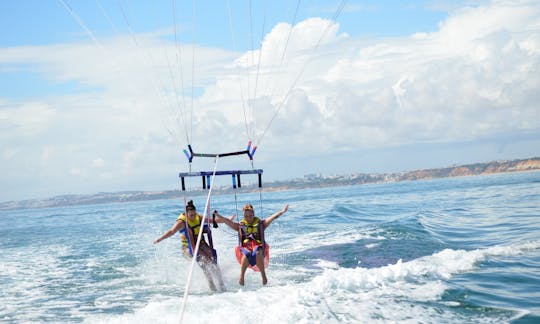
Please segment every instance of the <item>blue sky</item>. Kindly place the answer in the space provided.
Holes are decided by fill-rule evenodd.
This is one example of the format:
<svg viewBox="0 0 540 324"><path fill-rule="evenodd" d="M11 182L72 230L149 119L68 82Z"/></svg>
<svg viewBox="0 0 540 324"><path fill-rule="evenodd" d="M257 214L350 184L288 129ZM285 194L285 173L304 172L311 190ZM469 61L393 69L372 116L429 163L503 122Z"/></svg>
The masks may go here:
<svg viewBox="0 0 540 324"><path fill-rule="evenodd" d="M249 1L212 1L196 2L196 21L198 25L193 26L193 1L156 1L152 3L145 1L65 1L65 2L96 37L114 36L122 33L130 35L130 27L136 34L171 28L174 23L172 9L174 4L177 10L176 22L179 30L178 37L182 42L190 42L195 38L197 43L229 49L250 50L252 41L259 44L261 34L279 22L292 22L298 1L254 1L250 7ZM1 44L2 48L21 46L37 46L89 40L88 36L83 29L70 14L61 1L35 1L11 1L2 3L2 10L0 14ZM384 37L409 35L419 30L428 32L436 30L439 22L443 20L447 13L428 2L374 1L346 1L346 7L339 17L341 28L353 37ZM18 67L4 71L0 83L0 95L9 98L40 96L47 94L77 91L77 83L55 84L46 79L31 66L27 68L22 61ZM332 18L341 3L337 1L310 1L299 4L296 21L300 21L312 16ZM231 36L228 3L232 14L232 20L235 30L234 44ZM162 36L174 41L174 34L167 34ZM250 10L252 17L253 34L250 28ZM126 24L122 11L126 14L130 26Z"/></svg>
<svg viewBox="0 0 540 324"><path fill-rule="evenodd" d="M443 5L436 5L434 1L346 1L346 6L338 21L350 35L394 36L405 35L420 31L434 31L447 14ZM2 2L1 22L3 47L21 45L41 45L79 39L82 30L66 11L61 1L48 1L30 0ZM222 46L231 46L229 29L228 1L197 1L196 5L197 37L202 37L207 44L218 44ZM131 1L121 0L122 8L132 23L135 32L154 30L169 27L173 24L173 1L157 1L151 2L138 0ZM119 30L128 31L123 21L121 9L118 1L72 1L66 2L96 34L109 34L115 32L100 8L100 5ZM251 7L255 28L260 33L262 26L262 17L266 17L266 26L272 26L279 22L291 22L298 1L253 1ZM340 4L340 1L302 1L298 9L297 21L314 16L331 18ZM244 42L249 41L249 18L250 6L249 1L229 1L234 25L245 28ZM190 32L184 34L184 40L191 40L193 36L193 1L175 1L177 12L177 24ZM226 37L218 36L219 31L223 34L224 28ZM460 1L453 1L453 7Z"/></svg>
<svg viewBox="0 0 540 324"><path fill-rule="evenodd" d="M540 5L535 1L347 1L337 19L333 18L342 1L125 1L25 0L0 2L0 165L4 172L0 201L46 197L60 194L128 190L159 190L178 188L177 172L188 169L181 150L190 142L198 151L219 152L242 149L249 139L259 144L254 166L264 168L266 180L300 177L307 173L391 172L477 162L540 156L540 141ZM251 168L245 159L220 160L220 168ZM211 161L194 161L193 169L211 168Z"/></svg>

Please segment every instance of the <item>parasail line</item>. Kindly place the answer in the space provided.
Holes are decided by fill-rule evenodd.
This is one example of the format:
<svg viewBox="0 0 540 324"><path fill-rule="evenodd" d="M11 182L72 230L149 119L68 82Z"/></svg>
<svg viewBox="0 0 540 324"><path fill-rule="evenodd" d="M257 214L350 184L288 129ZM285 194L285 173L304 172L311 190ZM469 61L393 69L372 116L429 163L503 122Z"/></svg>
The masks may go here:
<svg viewBox="0 0 540 324"><path fill-rule="evenodd" d="M156 73L155 68L157 66L153 57L148 50L146 53L148 57L150 65L156 77L161 88L161 91L158 86L153 85L158 89L158 93L165 97L168 105L170 107L172 106L165 91L166 88L162 79L160 78L158 73ZM134 32L132 26L128 17L120 0L118 0L117 3L119 7L122 14L123 19L127 26L133 41L135 44L138 51L142 52L142 49ZM184 125L186 141L189 145L190 139L188 135L187 128L187 124L185 119L184 112L180 109L180 117ZM167 55L166 57L169 68L170 73L171 71L170 65ZM176 112L175 118L178 123L178 115ZM173 90L175 88L174 76L173 79ZM178 98L175 90L176 99L178 105Z"/></svg>
<svg viewBox="0 0 540 324"><path fill-rule="evenodd" d="M314 59L312 55L305 63L289 89L283 99L278 106L278 107L270 120L264 130L261 136L257 139L257 144L261 145L260 144L265 135L269 129L272 123L275 119L289 97L292 91L305 71L308 64ZM347 0L343 0L338 7L332 19L334 22L338 18L345 6ZM312 50L314 52L316 52L319 46L326 34L330 28L331 24L329 24L324 31Z"/></svg>
<svg viewBox="0 0 540 324"><path fill-rule="evenodd" d="M189 292L192 277L195 263L196 263L197 255L200 247L200 243L202 238L203 230L200 230L198 234L195 249L193 252L193 256L184 292L184 294L181 306L179 323L182 323ZM205 207L201 222L203 225L206 219L207 212L211 195L214 185L215 175L216 174L219 157L220 156L216 156L214 164L213 176L211 181L210 186L205 205Z"/></svg>
<svg viewBox="0 0 540 324"><path fill-rule="evenodd" d="M121 70L118 63L110 53L105 46L102 45L97 39L94 34L86 25L82 19L73 9L67 2L63 0L59 0L63 5L68 12L75 20L83 30L85 30L88 35L99 49L105 53L105 55L109 57L114 65L117 71L121 73ZM100 0L95 0L101 12L109 22L116 33L119 34L118 30L107 14L105 10L99 1ZM176 136L173 136L171 131L165 123L161 117L161 122L162 122L171 136L176 140L179 147L181 147L181 145L178 141ZM156 85L152 83L155 88L157 93L163 96L159 91Z"/></svg>
<svg viewBox="0 0 540 324"><path fill-rule="evenodd" d="M260 69L262 57L262 51L264 34L266 21L266 7L264 13L263 24L261 34L261 44L259 52L255 82L255 86L253 96L253 101L251 107L252 125L253 133L255 132L256 126L256 121L254 117L255 115L255 107L256 103L255 98L257 98L257 90L260 72Z"/></svg>
<svg viewBox="0 0 540 324"><path fill-rule="evenodd" d="M192 47L192 67L191 90L191 105L190 110L191 108L190 115L190 138L193 139L192 134L193 136L193 120L194 98L194 90L195 68L195 53L196 31L196 23L197 9L196 5L197 1L195 0L193 2L193 14L192 18L193 22Z"/></svg>
<svg viewBox="0 0 540 324"><path fill-rule="evenodd" d="M287 37L279 65L277 66L278 70L283 70L281 71L286 70L286 68L284 69L284 61L287 51L289 42L294 30L294 27L296 23L297 16L301 1L299 0L297 2L297 3L295 11L291 22L291 27L287 36ZM274 84L271 91L270 92L269 98L273 98L278 87L278 84ZM270 70L268 74L269 76L267 83L268 82L269 83L270 78L273 74L274 68L275 65L272 65Z"/></svg>
<svg viewBox="0 0 540 324"><path fill-rule="evenodd" d="M251 136L248 124L246 108L244 95L244 91L243 87L242 82L238 82L238 84L240 88L240 93L243 112L244 117L244 121L246 132L246 136L248 141L252 140L253 138ZM231 40L233 45L233 49L236 53L237 52L237 48L236 39L234 35L234 28L232 15L230 3L230 0L227 0L227 6L229 18L229 24L231 35ZM247 73L247 74L249 78L249 74ZM248 96L249 98L249 93Z"/></svg>
<svg viewBox="0 0 540 324"><path fill-rule="evenodd" d="M179 67L180 81L180 86L182 97L183 106L181 108L183 112L185 112L186 106L185 92L184 85L183 70L182 59L182 55L181 48L178 41L177 32L178 26L177 28L176 13L176 0L172 0L173 8L173 18L174 24L175 38L176 54L177 62ZM189 142L186 144L190 144Z"/></svg>
<svg viewBox="0 0 540 324"><path fill-rule="evenodd" d="M97 4L101 12L106 18L109 23L116 34L120 34L116 26L107 14L106 11L99 0L96 0L96 4Z"/></svg>
<svg viewBox="0 0 540 324"><path fill-rule="evenodd" d="M106 53L107 53L107 51L103 45L99 42L92 31L86 26L84 22L75 12L68 3L64 0L59 0L61 3L70 14L76 21L79 25L82 29L83 28L88 35L93 41L96 45Z"/></svg>

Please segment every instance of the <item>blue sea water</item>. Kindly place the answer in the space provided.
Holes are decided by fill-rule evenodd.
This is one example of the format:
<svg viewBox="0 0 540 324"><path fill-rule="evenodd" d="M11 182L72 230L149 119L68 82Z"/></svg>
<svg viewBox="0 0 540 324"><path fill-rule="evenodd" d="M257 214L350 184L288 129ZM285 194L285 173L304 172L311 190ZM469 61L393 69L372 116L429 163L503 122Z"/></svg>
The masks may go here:
<svg viewBox="0 0 540 324"><path fill-rule="evenodd" d="M258 194L239 194L239 205L250 201L257 206L257 214L268 216L288 203L291 209L268 228L266 238L271 247L271 263L267 271L270 283L263 287L258 273L248 270L245 287L237 285L239 270L233 251L237 238L233 231L223 226L212 231L228 291L217 293L210 292L200 269L196 267L183 319L187 323L384 323L391 322L426 323L540 323L540 172L533 172L409 182L262 193L262 212ZM152 241L173 225L183 202L175 200L153 201L0 212L0 323L46 322L67 323L177 323L190 263L180 256L180 243L177 234L155 246ZM213 197L211 206L228 215L235 213L234 196ZM206 197L193 197L200 210Z"/></svg>

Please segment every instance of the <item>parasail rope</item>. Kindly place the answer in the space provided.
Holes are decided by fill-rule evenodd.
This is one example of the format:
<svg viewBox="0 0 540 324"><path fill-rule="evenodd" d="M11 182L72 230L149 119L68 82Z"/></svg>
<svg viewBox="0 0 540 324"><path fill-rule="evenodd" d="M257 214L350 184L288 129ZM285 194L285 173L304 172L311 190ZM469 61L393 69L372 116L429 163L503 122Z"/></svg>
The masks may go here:
<svg viewBox="0 0 540 324"><path fill-rule="evenodd" d="M75 12L68 3L64 0L59 0L63 5L65 8L76 21L80 26L82 28L83 28L88 35L98 47L102 49L106 54L107 52L104 46L99 42L92 31L86 26L84 22Z"/></svg>
<svg viewBox="0 0 540 324"><path fill-rule="evenodd" d="M199 251L200 243L202 238L203 230L201 229L198 234L195 249L193 252L193 256L184 292L184 294L181 306L179 323L182 323L186 304L187 302L194 266L197 260L197 255ZM213 187L214 187L214 181L218 163L219 155L217 155L215 159L213 173L209 191L207 197L204 211L202 221L201 219L201 224L204 224L207 214L210 199Z"/></svg>
<svg viewBox="0 0 540 324"><path fill-rule="evenodd" d="M96 4L97 4L101 12L106 18L109 23L117 35L119 32L116 26L111 19L104 8L99 0L96 0Z"/></svg>
<svg viewBox="0 0 540 324"><path fill-rule="evenodd" d="M238 215L238 207L237 194L237 190L236 188L232 189L234 190L235 206L235 220L237 220L239 216Z"/></svg>
<svg viewBox="0 0 540 324"><path fill-rule="evenodd" d="M179 96L176 90L177 88L176 81L166 49L164 52L170 77L175 99L178 110L174 109L174 119L178 122L180 116L185 134L187 144L191 143L190 136L188 130L186 117L183 81L183 76L180 61L180 72L182 96L184 104L180 104ZM139 51L142 51L141 47L134 32L130 22L122 4L121 0L117 0L121 12L125 22L128 27L134 43ZM163 81L154 70L161 88L158 92L167 102L168 106L172 106L168 96L165 92L166 88ZM173 2L173 18L175 25L175 43L178 51L178 44L176 36L176 16L175 5ZM149 50L147 53L151 66L155 68L157 65ZM178 137L172 135L172 133L169 129L169 132L174 139L178 142ZM179 59L177 53L177 60Z"/></svg>
<svg viewBox="0 0 540 324"><path fill-rule="evenodd" d="M300 7L301 0L297 0L297 5L294 14L291 26L292 27L288 34L288 35L284 48L281 59L280 66L282 65L285 57L286 52L290 39L293 29L293 28L296 23L297 16L299 7Z"/></svg>
<svg viewBox="0 0 540 324"><path fill-rule="evenodd" d="M192 67L191 90L191 105L190 110L191 108L190 115L190 137L192 140L193 136L193 120L194 98L194 93L195 65L195 53L196 31L196 23L197 7L196 5L197 1L195 0L193 2L193 23L192 46Z"/></svg>
<svg viewBox="0 0 540 324"><path fill-rule="evenodd" d="M87 26L82 19L67 2L66 0L58 0L64 7L72 17L87 34L93 41L97 48L104 52L104 54L110 58L116 69L120 73L122 72L117 61L107 48L99 42L94 33ZM96 3L100 10L102 14L107 20L111 26L114 31L119 34L118 30L110 18L107 14L100 1L96 0ZM130 28L131 35L136 47L139 51L141 50L138 44L136 37L134 36L124 11L122 7L121 3L119 3L123 15L126 22ZM161 121L173 139L174 138L177 142L178 146L182 146L178 141L177 136L173 136L173 131L169 128L163 120ZM156 88L156 93L160 94L162 98L170 105L167 99L169 99L162 93L161 93L159 88L152 82L152 85Z"/></svg>
<svg viewBox="0 0 540 324"><path fill-rule="evenodd" d="M257 90L260 72L260 68L261 64L263 48L263 41L265 29L266 19L266 8L265 6L261 36L261 44L258 57L257 68L254 89L253 98L251 106L251 112L252 120L251 120L253 132L253 137L255 136L256 122L255 117L254 119L255 113L255 107L256 103L255 99L257 98Z"/></svg>
<svg viewBox="0 0 540 324"><path fill-rule="evenodd" d="M307 66L312 60L314 56L311 56L311 59L308 59L302 68L292 84L289 88L286 94L283 99L279 104L278 107L259 138L256 143L259 145L275 119L285 104L299 80L305 71ZM342 0L335 13L331 20L335 21L339 17L345 6L347 0ZM320 44L326 35L332 24L328 24L326 28L312 50L314 52L316 52Z"/></svg>
<svg viewBox="0 0 540 324"><path fill-rule="evenodd" d="M244 94L244 89L242 85L242 82L238 82L240 89L241 102L242 106L246 131L247 141L253 140L253 139L250 133L247 117L245 101ZM231 11L230 0L228 0L227 3L228 12L229 18L229 24L233 49L236 53L237 50L236 39L234 35L234 29L232 15ZM249 78L249 74L247 74L248 76Z"/></svg>
<svg viewBox="0 0 540 324"><path fill-rule="evenodd" d="M247 92L247 112L244 113L247 115L246 121L247 120L246 125L248 128L248 138L251 138L253 135L253 130L251 126L252 117L251 112L251 108L252 103L251 98L251 86L250 71L250 67L254 62L254 51L253 28L253 21L252 4L252 0L249 1L250 33L251 55L246 54L246 58ZM250 61L250 57L251 56L251 63Z"/></svg>
<svg viewBox="0 0 540 324"><path fill-rule="evenodd" d="M163 81L155 70L155 68L157 65L150 51L146 51L150 65L153 69L154 74L158 81L161 88L160 90L156 85L156 88L158 88L158 92L164 97L170 108L171 105L169 99L165 91L166 88ZM132 26L124 8L121 1L117 0L118 5L122 14L122 16L129 30L134 43L139 52L142 52L142 49L134 32ZM184 125L185 135L186 137L186 141L189 145L190 141L187 130L185 116L184 112L180 109L180 117ZM170 65L166 51L165 53L167 62L170 74L172 74ZM172 81L173 89L175 88L174 76L170 78L174 81ZM175 120L178 121L178 112L175 115ZM176 100L178 104L178 96L176 95ZM173 137L178 141L177 136Z"/></svg>
<svg viewBox="0 0 540 324"><path fill-rule="evenodd" d="M268 74L267 84L270 83L271 76L273 75L275 67L281 70L286 70L288 64L284 65L284 61L287 51L289 42L295 26L299 8L301 2L302 1L298 0L297 3L293 18L290 25L291 25L283 50L280 62L277 66L273 64L271 66L270 71ZM274 84L273 88L270 92L269 98L273 98L277 89L279 85L278 84Z"/></svg>
<svg viewBox="0 0 540 324"><path fill-rule="evenodd" d="M175 37L176 55L177 61L179 68L180 80L180 84L182 96L182 100L183 104L182 107L182 111L185 111L186 107L185 93L184 84L183 72L182 57L181 59L182 54L177 35L177 31L178 27L177 28L176 13L176 1L174 0L172 1L173 7L173 17L174 25ZM187 144L190 144L189 140Z"/></svg>

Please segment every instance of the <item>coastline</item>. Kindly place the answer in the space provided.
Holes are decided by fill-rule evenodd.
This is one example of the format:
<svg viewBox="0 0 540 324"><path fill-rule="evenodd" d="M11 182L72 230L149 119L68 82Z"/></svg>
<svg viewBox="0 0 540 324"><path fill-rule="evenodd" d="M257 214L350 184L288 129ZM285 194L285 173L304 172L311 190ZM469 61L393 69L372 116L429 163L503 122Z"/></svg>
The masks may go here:
<svg viewBox="0 0 540 324"><path fill-rule="evenodd" d="M358 173L330 176L319 174L309 174L299 178L289 180L275 181L264 183L263 191L280 191L296 189L318 188L406 181L417 181L444 178L485 175L503 173L523 172L540 170L540 157L524 159L496 161L438 168L425 169L386 174L372 173L374 174ZM184 194L179 190L166 190L162 191L129 191L83 195L64 195L43 199L36 199L4 202L0 203L0 210L9 210L42 208L123 202L145 201L180 198ZM226 187L214 188L216 194L225 194L232 193L233 189ZM249 185L242 188L244 192L258 191L256 185ZM189 190L190 194L195 195L203 194L207 191L199 190Z"/></svg>

